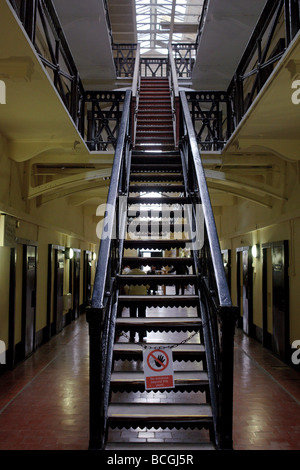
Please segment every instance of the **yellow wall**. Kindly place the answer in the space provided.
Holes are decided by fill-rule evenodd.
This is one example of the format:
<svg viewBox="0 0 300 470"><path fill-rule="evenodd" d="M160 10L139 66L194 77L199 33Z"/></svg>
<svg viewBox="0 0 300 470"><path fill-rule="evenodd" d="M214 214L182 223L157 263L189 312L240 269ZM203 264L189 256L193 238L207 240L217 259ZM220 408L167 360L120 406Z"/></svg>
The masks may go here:
<svg viewBox="0 0 300 470"><path fill-rule="evenodd" d="M289 284L290 306L290 342L300 338L300 318L299 314L300 296L300 211L299 207L300 193L300 186L297 168L298 164L285 162L281 167L280 174L275 176L280 178L280 184L285 186L286 201L272 201L271 207L267 208L240 198L235 198L235 206L219 208L215 216L220 238L222 249L231 249L232 257L232 297L233 303L237 303L236 280L236 250L241 247L274 242L288 240L289 244ZM254 271L253 278L253 320L255 325L262 328L262 256L253 262Z"/></svg>
<svg viewBox="0 0 300 470"><path fill-rule="evenodd" d="M96 235L96 222L95 218L96 208L87 210L81 206L73 207L66 198L57 199L41 206L38 205L36 200L26 201L26 179L23 174L26 167L25 163L16 163L8 158L8 147L6 139L0 135L0 214L9 214L16 222L16 235L18 242L15 246L16 250L16 292L15 315L15 345L21 341L22 319L22 291L23 243L29 244L32 242L37 245L37 285L36 308L36 331L40 331L46 326L47 318L48 260L48 248L49 244L81 249L80 295L80 305L83 301L83 251L87 250L98 253L99 240ZM8 347L9 295L10 247L0 247L0 338ZM64 284L64 294L69 293L69 261L65 259ZM92 261L92 285L95 272L96 263Z"/></svg>

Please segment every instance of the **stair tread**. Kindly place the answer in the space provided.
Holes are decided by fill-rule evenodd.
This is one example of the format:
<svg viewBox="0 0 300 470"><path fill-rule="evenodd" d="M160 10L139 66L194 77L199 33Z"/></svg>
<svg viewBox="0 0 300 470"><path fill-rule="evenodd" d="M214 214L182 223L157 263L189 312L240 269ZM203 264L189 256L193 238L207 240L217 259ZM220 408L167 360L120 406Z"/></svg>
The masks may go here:
<svg viewBox="0 0 300 470"><path fill-rule="evenodd" d="M138 343L126 342L116 342L114 345L114 351L119 352L124 352L124 353L132 351L142 353L144 345L149 347L156 346L173 347L173 353L200 353L204 353L205 349L204 344L190 343L181 344L174 346L175 343L164 343L166 342L161 343L157 342L153 343L145 343L142 345Z"/></svg>
<svg viewBox="0 0 300 470"><path fill-rule="evenodd" d="M202 450L215 450L215 446L211 443L198 443L182 442L178 443L158 442L131 442L127 443L119 442L107 442L105 449L108 450L113 450L118 451L125 450L129 451L137 450L141 451L154 450L158 451L167 450L177 451L178 450L195 450L193 451Z"/></svg>
<svg viewBox="0 0 300 470"><path fill-rule="evenodd" d="M180 275L176 274L155 274L157 275L149 274L142 275L136 274L132 275L130 274L127 274L123 275L119 275L118 278L122 281L123 281L127 282L144 280L145 282L153 280L160 282L163 282L168 280L173 281L175 281L179 279L183 279L185 281L194 281L198 278L197 277L196 275L184 274Z"/></svg>
<svg viewBox="0 0 300 470"><path fill-rule="evenodd" d="M148 192L176 192L180 193L185 191L185 189L184 185L162 185L164 184L158 185L140 185L136 184L138 185L130 185L129 189L129 193Z"/></svg>
<svg viewBox="0 0 300 470"><path fill-rule="evenodd" d="M204 371L184 370L186 371L174 371L174 379L175 385L186 384L195 384L195 382L208 383L208 373ZM144 371L139 371L134 370L132 371L116 371L112 372L111 377L111 383L131 383L132 385L144 383Z"/></svg>
<svg viewBox="0 0 300 470"><path fill-rule="evenodd" d="M153 240L148 238L149 239L127 240L124 241L124 245L128 248L133 247L131 248L138 247L143 248L145 244L148 246L152 245L152 248L157 247L161 247L170 246L171 244L175 247L179 245L187 244L191 244L193 241L190 239L184 239L186 238L178 239L157 239Z"/></svg>
<svg viewBox="0 0 300 470"><path fill-rule="evenodd" d="M167 197L144 197L136 196L138 197L130 196L127 199L127 201L128 205L137 204L138 206L146 204L148 205L155 204L162 204L166 205L179 204L186 204L189 202L189 198L187 197L182 196L178 197L171 197L173 196Z"/></svg>
<svg viewBox="0 0 300 470"><path fill-rule="evenodd" d="M193 258L177 257L171 257L167 258L163 257L155 257L155 264L157 265L164 266L182 263L190 265L193 265ZM123 257L123 266L125 266L131 262L132 263L138 263L142 265L152 264L154 258L132 257Z"/></svg>
<svg viewBox="0 0 300 470"><path fill-rule="evenodd" d="M177 182L182 181L183 178L182 173L168 173L148 172L140 173L136 172L138 173L131 174L130 179L131 182L139 182L143 181L152 182Z"/></svg>
<svg viewBox="0 0 300 470"><path fill-rule="evenodd" d="M198 328L201 327L202 323L201 319L198 317L119 317L116 321L118 326L131 325L143 325L147 326L156 325L170 325L179 326L181 325L194 326ZM162 296L122 296L124 300L134 297L137 302L141 302L141 297L164 297ZM179 296L182 298L188 296Z"/></svg>
<svg viewBox="0 0 300 470"><path fill-rule="evenodd" d="M173 404L159 404L147 403L146 407L144 403L111 403L108 407L108 421L128 420L132 421L146 419L144 420L157 421L162 420L173 421L184 420L194 422L206 420L211 421L212 419L212 410L210 405L206 404Z"/></svg>

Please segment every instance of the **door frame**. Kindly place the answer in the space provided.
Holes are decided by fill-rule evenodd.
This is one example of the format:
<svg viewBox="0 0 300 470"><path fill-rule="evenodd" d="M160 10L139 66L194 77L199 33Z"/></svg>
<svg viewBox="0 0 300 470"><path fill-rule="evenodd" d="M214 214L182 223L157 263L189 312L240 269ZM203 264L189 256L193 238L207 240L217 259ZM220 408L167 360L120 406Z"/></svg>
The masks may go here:
<svg viewBox="0 0 300 470"><path fill-rule="evenodd" d="M36 349L36 307L37 285L37 264L38 252L36 244L22 243L23 247L23 251L22 256L23 260L22 275L22 319L21 336L22 352L22 356L25 358L29 357ZM35 300L31 299L31 307L33 310L33 344L32 351L27 354L26 349L26 328L27 306L27 293L28 279L27 275L28 269L27 263L28 259L27 256L29 247L33 247L35 251L34 282L34 295L34 299ZM32 300L35 303L32 306Z"/></svg>
<svg viewBox="0 0 300 470"><path fill-rule="evenodd" d="M248 255L247 264L247 286L243 283L243 287L247 290L248 294L247 298L248 302L248 306L247 319L245 319L245 313L243 307L243 318L240 314L238 325L248 336L253 336L253 277L253 260L250 246L244 246L236 248L237 260L237 286L238 290L237 293L239 309L241 313L241 301L244 300L244 294L241 300L241 294L240 296L241 288L241 260L243 263L243 255L246 251ZM243 271L243 280L244 282L244 269Z"/></svg>
<svg viewBox="0 0 300 470"><path fill-rule="evenodd" d="M262 298L263 306L263 338L265 339L264 346L272 350L273 353L280 357L284 361L289 361L290 355L289 332L289 255L289 244L288 240L282 240L282 241L266 243L262 245L263 257L263 300ZM284 304L283 321L283 332L280 327L282 348L281 354L277 349L274 342L274 332L277 322L276 311L276 296L277 292L274 286L274 272L278 270L274 266L274 249L279 247L283 249L283 260L284 264L282 269L283 289L284 297L282 300ZM267 326L266 309L267 301L266 297L267 293L267 266L265 253L267 248L271 248L272 264L272 307L273 311L272 318L272 338L269 338L270 335L266 332Z"/></svg>

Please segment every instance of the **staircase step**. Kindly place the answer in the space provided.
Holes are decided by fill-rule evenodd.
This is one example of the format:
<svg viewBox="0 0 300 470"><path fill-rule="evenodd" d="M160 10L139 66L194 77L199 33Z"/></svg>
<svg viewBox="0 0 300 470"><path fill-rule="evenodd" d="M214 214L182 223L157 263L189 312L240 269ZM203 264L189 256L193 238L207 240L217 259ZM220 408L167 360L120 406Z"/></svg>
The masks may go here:
<svg viewBox="0 0 300 470"><path fill-rule="evenodd" d="M166 347L173 347L173 361L179 361L183 360L188 361L199 361L205 359L205 349L203 344L191 344L187 343L178 345L175 348L173 343L165 343L165 342L160 345ZM129 343L119 342L114 343L114 348L113 352L115 361L120 359L124 360L127 359L128 361L133 360L142 360L143 351L143 347L141 344L128 342ZM154 343L144 343L145 346L158 346L161 344L158 342Z"/></svg>
<svg viewBox="0 0 300 470"><path fill-rule="evenodd" d="M157 164L132 164L131 167L131 171L134 172L140 172L144 171L148 172L155 171L159 171ZM169 171L172 172L176 171L182 174L182 166L179 164L164 164L162 170L165 172Z"/></svg>
<svg viewBox="0 0 300 470"><path fill-rule="evenodd" d="M163 205L188 204L190 201L188 197L183 197L185 196L179 197L143 197L139 196L137 197L131 196L127 198L127 202L128 206L133 205L141 206L142 205L149 205L154 204L159 205Z"/></svg>
<svg viewBox="0 0 300 470"><path fill-rule="evenodd" d="M151 143L157 145L155 144L161 143L164 145L169 144L173 146L174 146L174 139L172 135L168 136L164 135L164 133L160 134L153 131L146 135L143 133L137 134L135 139L136 145L139 144L143 144L149 146Z"/></svg>
<svg viewBox="0 0 300 470"><path fill-rule="evenodd" d="M128 443L118 442L108 442L105 447L105 450L110 451L156 451L160 452L168 450L175 452L180 451L209 451L216 450L214 445L210 443L201 443L183 442L178 443L158 442L132 442Z"/></svg>
<svg viewBox="0 0 300 470"><path fill-rule="evenodd" d="M159 268L172 265L176 269L177 266L193 266L193 258L174 257L170 258L158 257L153 258L133 257L123 257L122 262L123 260L122 266L130 266L131 268L143 266L145 267L150 265L150 266L154 263L157 268Z"/></svg>
<svg viewBox="0 0 300 470"><path fill-rule="evenodd" d="M141 285L152 284L154 283L158 285L173 285L185 283L183 284L187 285L194 285L197 280L197 276L193 275L163 274L151 275L153 274L137 275L126 274L124 275L119 275L118 278L121 285Z"/></svg>
<svg viewBox="0 0 300 470"><path fill-rule="evenodd" d="M120 371L112 372L111 377L111 385L112 391L126 392L135 391L145 392L145 380L143 371L131 370L133 371ZM186 370L184 371L174 371L174 383L175 387L174 391L205 391L209 384L207 371ZM163 387L160 391L165 390Z"/></svg>
<svg viewBox="0 0 300 470"><path fill-rule="evenodd" d="M129 193L139 193L143 192L143 193L147 192L168 193L184 193L185 189L184 185L173 185L169 184L169 185L164 184L160 185L144 185L146 184L142 185L137 184L135 185L130 185L129 189Z"/></svg>
<svg viewBox="0 0 300 470"><path fill-rule="evenodd" d="M175 174L168 173L166 174L154 172L145 172L140 174L136 173L130 175L130 182L163 182L178 182L183 180L183 178L182 173L173 173Z"/></svg>
<svg viewBox="0 0 300 470"><path fill-rule="evenodd" d="M168 250L181 247L184 248L186 244L192 244L192 239L177 239L173 240L167 239L161 239L163 240L158 239L150 240L152 239L140 240L141 239L135 240L124 240L124 248L129 249L148 249L148 248Z"/></svg>
<svg viewBox="0 0 300 470"><path fill-rule="evenodd" d="M116 322L117 328L121 328L125 331L135 331L139 330L156 331L196 331L200 330L202 323L198 317L119 317ZM166 296L160 295L148 295L144 296L138 295L134 296L119 295L119 306L124 307L144 305L151 307L156 307L165 306L172 307L181 306L179 307L198 306L199 297L195 295L184 295L176 296L170 295Z"/></svg>
<svg viewBox="0 0 300 470"><path fill-rule="evenodd" d="M108 410L108 425L111 427L121 426L128 427L140 427L142 422L144 427L177 427L180 423L180 427L191 427L200 428L206 425L212 424L212 410L210 405L206 404L196 405L198 404L147 404L147 406L143 403L114 403L109 405Z"/></svg>

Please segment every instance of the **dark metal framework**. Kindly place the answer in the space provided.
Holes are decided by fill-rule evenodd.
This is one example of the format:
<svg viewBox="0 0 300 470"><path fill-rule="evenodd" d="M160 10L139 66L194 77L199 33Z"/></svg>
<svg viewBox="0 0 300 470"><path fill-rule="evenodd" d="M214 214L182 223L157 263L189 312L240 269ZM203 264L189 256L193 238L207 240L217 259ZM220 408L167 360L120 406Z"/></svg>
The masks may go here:
<svg viewBox="0 0 300 470"><path fill-rule="evenodd" d="M142 77L167 77L168 75L168 65L169 63L168 58L149 58L141 57L140 62L140 73Z"/></svg>
<svg viewBox="0 0 300 470"><path fill-rule="evenodd" d="M137 48L137 44L112 44L112 48L114 52L114 60L116 71L117 77L129 77L129 78L133 77L134 73L136 54Z"/></svg>
<svg viewBox="0 0 300 470"><path fill-rule="evenodd" d="M196 44L186 43L185 44L181 43L172 44L172 50L173 50L177 75L180 78L191 78L194 65L195 61L195 56L197 47Z"/></svg>
<svg viewBox="0 0 300 470"><path fill-rule="evenodd" d="M229 138L231 130L230 125L231 121L228 117L230 110L227 93L218 91L207 91L203 92L187 92L186 95L196 136L197 141L202 151L216 151L222 149Z"/></svg>
<svg viewBox="0 0 300 470"><path fill-rule="evenodd" d="M85 109L85 121L82 121L83 128L82 133L86 127L86 142L90 149L94 151L101 151L112 150L116 147L125 96L125 92L117 91L114 92L106 91L99 92L91 91L85 93L84 97Z"/></svg>
<svg viewBox="0 0 300 470"><path fill-rule="evenodd" d="M18 15L27 33L29 38L33 44L42 63L48 71L59 94L64 104L68 110L76 126L80 125L82 98L84 92L80 77L54 7L51 0L10 0L11 4Z"/></svg>
<svg viewBox="0 0 300 470"><path fill-rule="evenodd" d="M260 92L269 77L299 30L300 26L300 4L299 0L268 0L254 30L229 87L227 91L230 98L233 118L233 130L241 120Z"/></svg>
<svg viewBox="0 0 300 470"><path fill-rule="evenodd" d="M205 175L198 146L195 132L185 92L181 91L180 96L181 112L182 118L180 122L180 148L186 194L189 195L192 205L190 216L190 223L194 230L197 225L197 207L201 206L203 211L204 227L204 237L202 247L193 249L195 271L198 276L198 288L201 316L203 323L203 331L207 353L206 358L210 381L210 390L211 402L214 418L214 428L216 443L219 449L232 449L233 378L233 342L237 309L232 304L223 264L217 231L212 208Z"/></svg>

